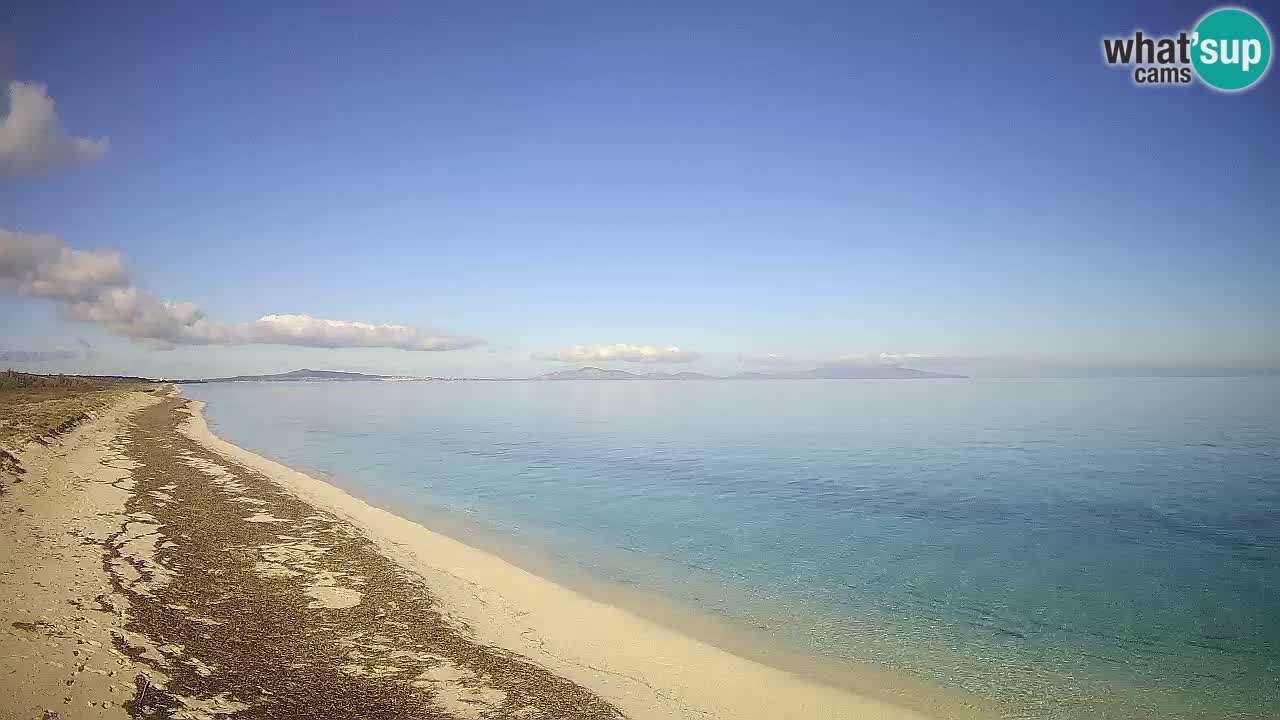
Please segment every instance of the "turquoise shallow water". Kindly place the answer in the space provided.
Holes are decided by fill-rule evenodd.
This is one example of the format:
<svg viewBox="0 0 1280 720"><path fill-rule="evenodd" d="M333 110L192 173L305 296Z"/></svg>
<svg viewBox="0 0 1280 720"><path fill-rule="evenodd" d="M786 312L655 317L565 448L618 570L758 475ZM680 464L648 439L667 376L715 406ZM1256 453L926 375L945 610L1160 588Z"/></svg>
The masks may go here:
<svg viewBox="0 0 1280 720"><path fill-rule="evenodd" d="M233 442L292 465L328 472L350 491L409 518L452 512L605 580L655 590L774 636L779 643L816 656L868 662L983 695L1010 718L1274 718L1280 703L1280 379L1096 379L1090 380L776 381L744 382L524 382L233 384L184 386L184 394L207 402L212 428Z"/></svg>

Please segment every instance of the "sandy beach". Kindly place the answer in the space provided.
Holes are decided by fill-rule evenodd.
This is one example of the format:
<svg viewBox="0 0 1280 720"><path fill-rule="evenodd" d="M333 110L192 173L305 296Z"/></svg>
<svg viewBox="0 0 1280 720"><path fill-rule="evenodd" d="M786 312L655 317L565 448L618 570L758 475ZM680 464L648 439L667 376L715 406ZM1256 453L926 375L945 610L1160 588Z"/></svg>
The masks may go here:
<svg viewBox="0 0 1280 720"><path fill-rule="evenodd" d="M917 709L831 686L736 655L527 572L504 560L370 505L329 484L227 443L211 433L197 404L170 389L128 393L75 428L13 454L24 472L7 481L0 508L5 547L0 587L0 684L8 717L219 717L698 718L925 718ZM929 717L968 717L971 709L950 707Z"/></svg>

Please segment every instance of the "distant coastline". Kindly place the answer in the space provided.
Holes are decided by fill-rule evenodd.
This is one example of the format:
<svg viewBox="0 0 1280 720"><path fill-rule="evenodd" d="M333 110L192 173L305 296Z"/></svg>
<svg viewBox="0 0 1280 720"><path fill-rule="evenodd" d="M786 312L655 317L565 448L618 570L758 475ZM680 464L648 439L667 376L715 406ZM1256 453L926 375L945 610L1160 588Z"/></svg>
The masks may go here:
<svg viewBox="0 0 1280 720"><path fill-rule="evenodd" d="M23 377L112 383L175 384L286 382L490 382L603 381L843 380L1018 379L1074 379L1219 378L1280 377L1280 372L1264 369L1235 370L1216 368L1199 368L1181 371L1157 368L1142 368L1102 373L1065 372L1059 374L1037 375L1013 374L985 374L977 376L929 371L899 366L868 367L844 365L825 365L810 370L770 373L750 371L724 375L714 375L692 371L635 373L623 370L588 366L527 377L490 377L389 375L344 371L301 369L279 373L203 378L147 377L123 375L83 373L34 373L11 370L6 371Z"/></svg>
<svg viewBox="0 0 1280 720"><path fill-rule="evenodd" d="M360 381L397 382L430 381L628 381L640 380L681 381L800 379L963 379L969 376L926 371L898 366L862 368L835 366L820 367L811 370L785 373L766 373L752 372L723 376L688 371L671 373L667 372L633 373L622 370L586 366L579 368L553 372L526 378L484 378L384 375L353 372L302 369L272 374L250 375L197 379L179 379L166 381L181 384L240 382L355 382Z"/></svg>

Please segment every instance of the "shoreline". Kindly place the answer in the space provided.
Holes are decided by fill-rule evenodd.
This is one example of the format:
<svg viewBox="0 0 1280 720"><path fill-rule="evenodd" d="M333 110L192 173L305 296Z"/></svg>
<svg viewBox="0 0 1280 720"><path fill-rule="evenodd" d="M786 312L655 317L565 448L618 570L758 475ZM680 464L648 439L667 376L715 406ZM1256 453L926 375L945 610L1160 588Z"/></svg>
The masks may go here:
<svg viewBox="0 0 1280 720"><path fill-rule="evenodd" d="M376 717L549 720L680 718L761 720L788 717L909 720L992 717L992 712L926 685L906 684L888 670L828 667L812 657L813 673L776 661L748 633L728 639L696 612L663 607L658 594L624 588L626 598L598 584L586 592L527 570L501 556L370 505L333 483L299 472L223 440L210 431L198 403L170 389L125 392L65 432L17 449L18 470L6 472L0 515L5 521L0 583L0 715L7 717L179 718L186 720L287 717L358 720Z"/></svg>
<svg viewBox="0 0 1280 720"><path fill-rule="evenodd" d="M779 649L754 647L750 632L714 616L710 633L700 612L660 601L655 594L613 586L603 581L567 586L517 565L498 548L485 543L479 547L374 506L330 482L282 464L222 439L209 428L201 402L193 400L181 432L212 452L265 475L307 503L338 516L364 533L387 558L421 576L454 618L468 626L478 641L513 651L600 694L632 717L765 718L795 716L905 720L990 717L978 699L885 670L828 662Z"/></svg>
<svg viewBox="0 0 1280 720"><path fill-rule="evenodd" d="M18 471L0 477L8 486L0 505L5 541L0 552L0 716L52 720L63 718L218 720L225 717L361 720L421 717L479 720L486 718L601 720L625 716L601 696L520 656L475 641L467 627L442 613L440 599L419 577L387 557L355 526L306 502L270 478L204 448L177 430L190 419L189 402L170 389L155 393L128 392L121 401L92 413L76 428L17 449Z"/></svg>
<svg viewBox="0 0 1280 720"><path fill-rule="evenodd" d="M919 713L930 720L979 720L998 716L997 705L979 695L937 684L912 674L837 656L818 656L808 652L797 642L743 622L741 618L697 607L655 590L598 576L568 557L539 547L523 546L514 537L467 514L434 507L396 516L484 554L493 556L533 576L594 601L611 606L743 660L747 660L827 686ZM267 454L224 440L212 426L207 428L213 436L244 451L328 485L372 507L385 510L379 499L367 500L345 484L343 478L322 469L272 460Z"/></svg>

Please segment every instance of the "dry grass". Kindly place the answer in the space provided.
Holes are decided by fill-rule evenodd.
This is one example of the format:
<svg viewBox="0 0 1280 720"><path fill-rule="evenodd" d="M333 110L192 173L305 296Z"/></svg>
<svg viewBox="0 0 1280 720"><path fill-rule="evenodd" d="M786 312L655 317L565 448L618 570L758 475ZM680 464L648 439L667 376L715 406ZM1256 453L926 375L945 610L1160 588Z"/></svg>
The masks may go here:
<svg viewBox="0 0 1280 720"><path fill-rule="evenodd" d="M0 470L18 471L12 455L29 443L45 441L73 427L96 411L113 402L124 393L136 390L153 390L157 386L74 376L45 376L9 371L0 372Z"/></svg>

